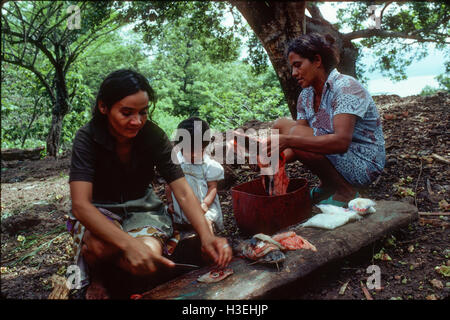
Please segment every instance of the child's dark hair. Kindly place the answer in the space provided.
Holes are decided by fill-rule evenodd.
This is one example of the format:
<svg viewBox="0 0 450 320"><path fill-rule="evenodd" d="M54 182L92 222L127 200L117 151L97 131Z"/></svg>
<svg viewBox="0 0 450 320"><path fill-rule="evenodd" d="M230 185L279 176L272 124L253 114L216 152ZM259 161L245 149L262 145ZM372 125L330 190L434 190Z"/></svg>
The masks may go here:
<svg viewBox="0 0 450 320"><path fill-rule="evenodd" d="M188 131L190 135L191 139L191 150L195 149L194 148L194 138L199 136L202 140L202 149L206 148L211 141L210 127L207 122L198 117L190 117L192 118L186 119L179 123L177 129L184 129ZM176 143L180 143L182 141L182 137L179 137Z"/></svg>
<svg viewBox="0 0 450 320"><path fill-rule="evenodd" d="M316 55L320 56L324 67L326 72L328 73L339 64L339 56L338 51L335 45L335 40L330 34L323 35L316 33L308 33L310 34L305 34L291 41L288 45L286 51L286 59L291 51L305 58L309 59L312 63L314 60Z"/></svg>
<svg viewBox="0 0 450 320"><path fill-rule="evenodd" d="M150 119L156 104L156 94L145 77L141 74L135 71L128 69L119 69L109 74L103 81L98 92L93 111L93 118L98 119L105 118L105 115L100 112L99 107L99 102L102 101L105 106L110 110L114 104L128 96L136 93L141 90L147 92L150 104L153 106L148 114Z"/></svg>

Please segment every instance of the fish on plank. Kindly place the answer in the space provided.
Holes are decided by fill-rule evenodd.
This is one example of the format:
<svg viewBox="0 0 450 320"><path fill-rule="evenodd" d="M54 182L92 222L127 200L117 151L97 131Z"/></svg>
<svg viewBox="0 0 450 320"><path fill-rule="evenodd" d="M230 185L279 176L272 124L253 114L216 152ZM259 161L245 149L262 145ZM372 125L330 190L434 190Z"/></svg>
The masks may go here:
<svg viewBox="0 0 450 320"><path fill-rule="evenodd" d="M317 252L317 251L316 247L307 240L299 235L292 231L287 231L289 232L285 232L272 236L272 239L278 242L288 250L307 249Z"/></svg>
<svg viewBox="0 0 450 320"><path fill-rule="evenodd" d="M213 283L218 282L233 274L234 273L233 269L229 268L225 268L221 269L214 269L204 274L197 278L198 283L199 282L208 283Z"/></svg>
<svg viewBox="0 0 450 320"><path fill-rule="evenodd" d="M235 252L240 256L254 261L248 265L250 265L258 263L271 265L275 265L279 271L279 265L285 261L285 256L281 249L285 248L280 244L275 241L270 237L266 235L262 234L257 234L250 239L241 241L234 247Z"/></svg>

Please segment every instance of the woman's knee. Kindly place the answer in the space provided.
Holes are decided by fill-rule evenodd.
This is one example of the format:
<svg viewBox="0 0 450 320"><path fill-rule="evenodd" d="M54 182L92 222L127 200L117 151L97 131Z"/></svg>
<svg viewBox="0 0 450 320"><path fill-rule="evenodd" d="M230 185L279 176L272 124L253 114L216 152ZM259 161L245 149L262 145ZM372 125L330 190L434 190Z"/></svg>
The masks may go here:
<svg viewBox="0 0 450 320"><path fill-rule="evenodd" d="M148 236L144 236L146 237L138 237L137 239L141 241L152 249L153 252L158 252L156 253L162 254L163 249L163 245L162 240L158 239L159 238Z"/></svg>
<svg viewBox="0 0 450 320"><path fill-rule="evenodd" d="M114 256L118 251L118 249L113 247L113 246L108 244L94 236L93 236L87 229L83 238L83 242L81 252L83 256L87 256L93 259L101 260L105 260Z"/></svg>

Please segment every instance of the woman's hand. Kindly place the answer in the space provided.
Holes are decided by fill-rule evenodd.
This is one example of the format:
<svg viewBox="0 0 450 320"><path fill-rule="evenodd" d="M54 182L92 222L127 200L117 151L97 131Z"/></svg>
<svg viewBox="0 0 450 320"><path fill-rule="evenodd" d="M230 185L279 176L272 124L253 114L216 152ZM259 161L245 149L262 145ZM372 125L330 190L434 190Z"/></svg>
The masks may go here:
<svg viewBox="0 0 450 320"><path fill-rule="evenodd" d="M121 264L123 266L134 275L146 275L151 274L157 271L159 267L164 266L169 267L173 267L176 265L172 261L162 256L158 249L159 243L157 239L149 237L144 238L131 238L127 244L123 253ZM146 239L144 240L138 240L140 239Z"/></svg>
<svg viewBox="0 0 450 320"><path fill-rule="evenodd" d="M228 243L227 239L222 237L213 236L202 240L202 246L201 248L203 253L208 255L214 262L219 268L223 268L227 266L230 262L232 258L232 252L231 248Z"/></svg>
<svg viewBox="0 0 450 320"><path fill-rule="evenodd" d="M262 141L263 145L262 155L263 154L267 154L267 157L271 157L273 149L274 150L276 150L278 154L282 152L286 149L290 147L288 144L288 135L280 134L271 134L269 137Z"/></svg>
<svg viewBox="0 0 450 320"><path fill-rule="evenodd" d="M210 256L217 266L224 267L231 261L232 255L232 251L225 238L217 237L211 232L199 202L186 180L184 177L176 180L170 183L170 186L181 208L199 235L202 245L202 252Z"/></svg>

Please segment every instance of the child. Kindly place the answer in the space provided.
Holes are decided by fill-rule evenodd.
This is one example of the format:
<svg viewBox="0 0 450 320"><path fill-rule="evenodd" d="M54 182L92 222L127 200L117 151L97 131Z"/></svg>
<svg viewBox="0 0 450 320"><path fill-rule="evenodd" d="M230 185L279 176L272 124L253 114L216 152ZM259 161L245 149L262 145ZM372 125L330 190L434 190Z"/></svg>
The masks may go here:
<svg viewBox="0 0 450 320"><path fill-rule="evenodd" d="M218 181L224 179L224 169L218 162L210 158L204 151L211 141L210 129L208 123L196 117L192 117L181 122L178 126L178 130L183 129L190 133L190 143L186 145L181 143L182 149L178 152L177 157L183 171L188 182L194 193L200 202L211 231L214 230L213 224L218 230L223 230L223 218L217 190ZM174 224L189 225L189 222L180 207L169 187L166 185L166 196L168 200L169 208L169 212L172 213ZM194 150L194 139L200 139L201 143L201 150ZM181 142L181 137L178 142Z"/></svg>

